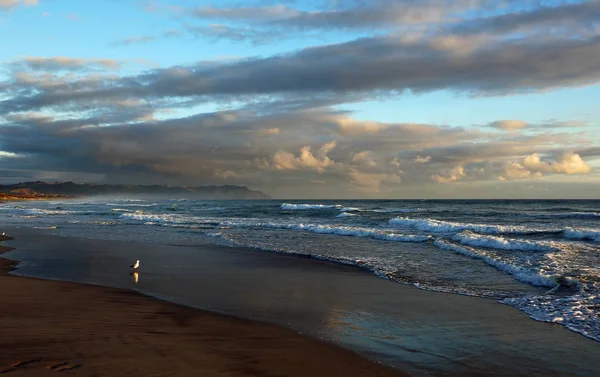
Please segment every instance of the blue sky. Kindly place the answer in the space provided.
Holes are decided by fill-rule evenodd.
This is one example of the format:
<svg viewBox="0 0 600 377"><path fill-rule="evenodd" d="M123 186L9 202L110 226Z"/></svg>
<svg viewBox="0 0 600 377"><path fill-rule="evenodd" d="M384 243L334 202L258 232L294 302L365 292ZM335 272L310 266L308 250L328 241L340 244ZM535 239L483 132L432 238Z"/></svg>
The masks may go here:
<svg viewBox="0 0 600 377"><path fill-rule="evenodd" d="M219 2L213 1L148 1L0 0L0 114L0 184L29 179L69 179L82 181L187 184L242 184L283 197L452 197L600 197L594 186L600 182L600 112L596 103L600 96L599 1L445 1L380 0Z"/></svg>

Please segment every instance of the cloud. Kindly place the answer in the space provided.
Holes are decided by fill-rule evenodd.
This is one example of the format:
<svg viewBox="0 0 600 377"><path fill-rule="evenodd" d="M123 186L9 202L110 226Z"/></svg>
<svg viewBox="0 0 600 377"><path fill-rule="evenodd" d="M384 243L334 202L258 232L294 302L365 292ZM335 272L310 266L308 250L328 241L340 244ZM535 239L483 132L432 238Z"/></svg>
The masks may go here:
<svg viewBox="0 0 600 377"><path fill-rule="evenodd" d="M538 152L525 157L521 162L513 162L505 168L504 175L500 177L503 180L509 180L535 178L540 178L545 174L564 174L568 175L577 174L586 174L591 172L592 168L583 160L579 154L568 152L564 152L553 162L543 162Z"/></svg>
<svg viewBox="0 0 600 377"><path fill-rule="evenodd" d="M434 182L441 183L454 183L458 181L462 178L466 176L465 170L463 166L458 166L443 175L435 174L430 177Z"/></svg>
<svg viewBox="0 0 600 377"><path fill-rule="evenodd" d="M112 44L114 46L128 46L134 44L141 44L150 42L156 40L156 37L152 36L145 35L141 35L139 36L133 36L117 41Z"/></svg>
<svg viewBox="0 0 600 377"><path fill-rule="evenodd" d="M501 121L496 121L489 124L490 127L500 129L500 130L512 132L526 128L529 124L525 122L520 120L499 120Z"/></svg>
<svg viewBox="0 0 600 377"><path fill-rule="evenodd" d="M22 5L27 6L34 6L38 5L38 0L0 0L0 10L6 10L14 8Z"/></svg>
<svg viewBox="0 0 600 377"><path fill-rule="evenodd" d="M275 6L251 7L222 8L210 7L202 7L188 11L197 18L219 19L264 21L268 21L291 17L297 15L299 12L284 5L279 5Z"/></svg>
<svg viewBox="0 0 600 377"><path fill-rule="evenodd" d="M493 0L450 0L446 1L430 0L375 0L371 1L339 0L334 2L326 2L320 5L313 4L313 9L283 5L270 5L231 7L204 7L189 9L180 7L175 10L178 16L188 16L200 22L220 21L222 23L277 33L282 37L314 30L320 31L355 30L370 33L385 31L395 31L407 37L422 36L458 35L485 36L516 36L520 38L534 34L542 35L559 34L566 36L584 35L589 36L597 32L596 27L600 18L600 6L597 0L583 1L556 0L550 3L531 0L515 2L500 2Z"/></svg>
<svg viewBox="0 0 600 377"><path fill-rule="evenodd" d="M349 94L386 93L390 95L404 91L423 92L442 90L484 95L545 90L561 87L587 85L600 81L600 70L594 62L600 59L600 40L557 40L531 43L524 41L501 41L490 43L467 54L455 55L455 50L436 47L431 41L419 41L407 42L390 37L373 37L340 44L309 48L290 54L265 58L257 58L206 66L202 64L158 69L138 75L92 82L73 81L69 86L78 86L78 91L58 93L52 89L22 93L0 103L0 110L7 112L25 108L34 109L42 105L55 105L113 98L192 97L210 100L255 99L260 95L286 97L320 95L332 97Z"/></svg>
<svg viewBox="0 0 600 377"><path fill-rule="evenodd" d="M26 56L20 63L20 65L30 69L48 71L73 70L79 70L92 68L96 67L106 69L118 69L121 65L118 61L111 59L89 59L65 57L42 57Z"/></svg>
<svg viewBox="0 0 600 377"><path fill-rule="evenodd" d="M323 181L318 195L384 195L421 186L424 193L431 183L482 182L498 179L530 179L536 176L580 172L585 173L584 160L578 161L576 155L563 154L563 150L575 150L577 138L561 135L530 136L520 135L507 139L505 135L460 127L404 123L377 123L383 126L377 133L349 133L344 125L351 124L358 129L368 129L372 122L353 119L348 112L324 108L291 111L287 108L265 113L246 107L240 109L201 113L186 117L159 118L157 111L168 109L169 103L161 104L151 100L129 99L100 103L88 110L77 113L24 112L5 115L0 136L0 150L24 157L3 159L1 174L7 177L12 173L22 177L29 171L64 172L63 177L87 172L110 182L128 182L186 184L215 184L236 183L264 189L270 193L294 193L312 196L311 180ZM530 156L537 151L544 151L544 155L560 156L553 160L518 157L520 166L505 172L506 166L518 156ZM426 164L414 163L416 153L428 160Z"/></svg>
<svg viewBox="0 0 600 377"><path fill-rule="evenodd" d="M555 163L551 164L551 168L553 172L561 174L583 174L590 173L592 170L590 166L582 159L580 155L570 152L566 152L560 156Z"/></svg>
<svg viewBox="0 0 600 377"><path fill-rule="evenodd" d="M202 20L221 20L233 22L243 22L267 26L281 26L287 29L295 28L303 30L310 29L353 29L384 28L397 27L408 24L419 24L440 22L449 15L468 11L492 1L468 1L458 0L441 2L434 0L413 1L409 0L374 0L369 2L349 0L331 2L329 6L314 10L303 10L283 5L271 6L243 7L202 7L194 9L184 9L180 12Z"/></svg>
<svg viewBox="0 0 600 377"><path fill-rule="evenodd" d="M431 161L431 156L428 156L422 157L418 155L413 161L420 164L425 164Z"/></svg>
<svg viewBox="0 0 600 377"><path fill-rule="evenodd" d="M200 36L211 39L214 42L224 39L235 42L248 42L256 45L265 43L278 37L277 35L271 32L261 31L248 27L233 27L222 24L211 24L206 26L188 26L185 30L195 36ZM169 37L178 35L170 33Z"/></svg>
<svg viewBox="0 0 600 377"><path fill-rule="evenodd" d="M190 9L176 8L181 25L160 34L127 38L120 43L139 43L169 36L191 36L252 43L319 32L327 43L268 56L233 57L151 69L135 73L117 71L126 61L58 57L26 57L7 65L6 75L0 79L0 150L5 153L0 175L29 176L80 176L83 171L105 181L185 184L236 183L262 188L271 193L311 193L311 182L323 182L317 191L331 195L385 195L390 192L423 194L442 191L437 183L459 183L444 187L445 192L467 193L467 186L512 185L496 181L542 178L553 175L591 174L600 150L591 128L587 134L578 128L593 125L582 121L550 119L539 123L510 120L512 109L505 119L478 127L419 123L399 117L397 122L357 119L353 113L339 108L375 98L401 97L406 93L451 92L459 96L492 96L533 93L600 83L600 21L593 17L598 2L539 1L501 2L494 0L419 1L409 0L339 1L303 8L290 1L278 6L253 6ZM326 34L341 29L363 37L339 42L341 33ZM6 158L9 153L23 158Z"/></svg>
<svg viewBox="0 0 600 377"><path fill-rule="evenodd" d="M324 169L335 164L335 162L326 155L337 145L335 141L325 144L318 150L316 155L312 154L310 146L303 146L298 157L291 153L282 150L278 150L267 164L279 170L313 169L320 173L324 172Z"/></svg>
<svg viewBox="0 0 600 377"><path fill-rule="evenodd" d="M534 7L529 9L513 11L503 14L480 18L458 24L452 30L457 33L478 33L511 34L539 31L546 33L551 33L576 28L575 32L591 31L600 18L600 2L596 0L574 2L560 1L548 4L541 2Z"/></svg>

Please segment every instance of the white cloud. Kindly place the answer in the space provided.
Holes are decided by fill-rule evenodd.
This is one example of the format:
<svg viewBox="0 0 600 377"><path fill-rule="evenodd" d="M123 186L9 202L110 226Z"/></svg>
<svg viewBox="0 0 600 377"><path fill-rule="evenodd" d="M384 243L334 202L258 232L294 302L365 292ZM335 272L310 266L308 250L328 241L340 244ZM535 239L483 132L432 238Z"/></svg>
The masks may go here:
<svg viewBox="0 0 600 377"><path fill-rule="evenodd" d="M458 181L467 175L463 166L458 166L443 175L437 174L432 175L431 178L434 182L441 183L454 183Z"/></svg>
<svg viewBox="0 0 600 377"><path fill-rule="evenodd" d="M418 155L413 161L417 163L423 164L427 163L431 161L431 156L422 157Z"/></svg>
<svg viewBox="0 0 600 377"><path fill-rule="evenodd" d="M324 172L324 169L335 164L335 162L328 157L327 153L336 146L336 142L333 141L322 146L317 152L317 157L312 153L310 146L303 146L300 151L300 153L297 157L293 154L283 150L279 150L273 155L269 166L272 166L279 170L313 169L320 173Z"/></svg>
<svg viewBox="0 0 600 377"><path fill-rule="evenodd" d="M516 161L509 164L505 167L503 176L500 177L501 180L513 180L522 179L539 178L546 174L565 174L569 175L578 174L586 174L591 172L592 168L583 160L579 154L569 152L565 152L553 162L548 162L542 161L538 152L525 157L520 163Z"/></svg>
<svg viewBox="0 0 600 377"><path fill-rule="evenodd" d="M592 171L591 167L582 159L580 155L575 153L570 152L566 152L558 158L556 162L551 165L552 170L557 173L566 174L586 174Z"/></svg>
<svg viewBox="0 0 600 377"><path fill-rule="evenodd" d="M374 159L374 155L373 152L369 151L362 151L355 153L352 157L352 162L359 165L363 165L369 167L375 167L378 165L377 164Z"/></svg>

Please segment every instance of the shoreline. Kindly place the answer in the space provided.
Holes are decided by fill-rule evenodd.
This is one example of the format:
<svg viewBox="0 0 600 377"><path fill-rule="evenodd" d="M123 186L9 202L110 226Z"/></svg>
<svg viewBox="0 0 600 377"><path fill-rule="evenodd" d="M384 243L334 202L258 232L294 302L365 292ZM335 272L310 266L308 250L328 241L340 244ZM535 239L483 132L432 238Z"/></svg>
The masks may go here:
<svg viewBox="0 0 600 377"><path fill-rule="evenodd" d="M82 376L143 375L187 376L201 373L213 376L226 375L331 376L405 376L402 372L370 360L344 348L300 334L284 327L201 310L157 299L132 290L94 286L88 284L9 275L18 263L5 258L1 254L15 249L0 244L0 293L2 300L0 331L0 371L11 375L53 375L55 371L72 370L73 374ZM13 237L0 237L0 241L10 241Z"/></svg>

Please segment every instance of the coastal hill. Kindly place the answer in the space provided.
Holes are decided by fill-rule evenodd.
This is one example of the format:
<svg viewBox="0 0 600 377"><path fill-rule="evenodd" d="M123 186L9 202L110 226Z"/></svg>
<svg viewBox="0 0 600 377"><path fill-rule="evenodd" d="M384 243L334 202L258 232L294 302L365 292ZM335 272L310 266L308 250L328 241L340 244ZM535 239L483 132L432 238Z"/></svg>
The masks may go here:
<svg viewBox="0 0 600 377"><path fill-rule="evenodd" d="M247 199L256 200L269 199L271 197L259 191L251 190L244 186L225 185L221 186L182 187L163 185L132 185L96 184L65 182L57 182L51 183L36 181L34 182L26 182L10 185L0 185L0 200L47 199L71 197L106 196L137 196L171 198L202 199L235 199L242 200Z"/></svg>

